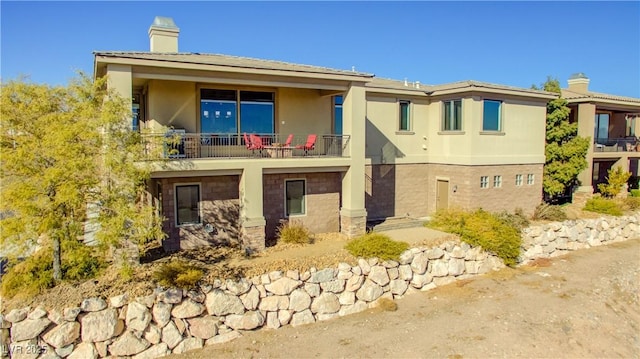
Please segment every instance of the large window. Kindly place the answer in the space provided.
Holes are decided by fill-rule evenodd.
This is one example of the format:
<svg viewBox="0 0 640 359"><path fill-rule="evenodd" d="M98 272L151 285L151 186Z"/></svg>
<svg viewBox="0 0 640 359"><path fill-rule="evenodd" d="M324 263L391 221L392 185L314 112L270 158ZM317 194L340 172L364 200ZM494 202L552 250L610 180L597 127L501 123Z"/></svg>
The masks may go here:
<svg viewBox="0 0 640 359"><path fill-rule="evenodd" d="M445 131L462 131L462 100L459 99L457 100L444 101L444 106L443 113L444 111L442 130Z"/></svg>
<svg viewBox="0 0 640 359"><path fill-rule="evenodd" d="M483 100L483 131L501 131L501 101L491 100Z"/></svg>
<svg viewBox="0 0 640 359"><path fill-rule="evenodd" d="M596 143L601 143L599 142L608 140L610 113L597 113L595 116L595 127L594 136L596 140Z"/></svg>
<svg viewBox="0 0 640 359"><path fill-rule="evenodd" d="M285 180L285 206L286 216L297 215L301 215L305 214L305 196L306 198L305 180Z"/></svg>
<svg viewBox="0 0 640 359"><path fill-rule="evenodd" d="M270 92L241 91L231 90L201 89L201 113L200 124L202 133L227 133L231 134L242 133L274 133L274 93Z"/></svg>
<svg viewBox="0 0 640 359"><path fill-rule="evenodd" d="M176 217L176 225L194 224L201 223L199 206L200 198L200 184L191 184L189 185L178 185L175 187Z"/></svg>
<svg viewBox="0 0 640 359"><path fill-rule="evenodd" d="M402 131L410 131L410 102L408 101L400 101L399 104L399 130Z"/></svg>
<svg viewBox="0 0 640 359"><path fill-rule="evenodd" d="M333 133L337 135L343 135L343 107L342 109L343 101L343 96L334 96L334 128Z"/></svg>

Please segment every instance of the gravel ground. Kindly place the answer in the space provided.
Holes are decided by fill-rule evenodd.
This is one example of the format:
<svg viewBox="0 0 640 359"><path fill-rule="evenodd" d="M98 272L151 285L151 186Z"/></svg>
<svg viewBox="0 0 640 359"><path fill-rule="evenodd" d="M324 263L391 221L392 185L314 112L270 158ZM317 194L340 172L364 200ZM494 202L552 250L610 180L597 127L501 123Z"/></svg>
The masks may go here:
<svg viewBox="0 0 640 359"><path fill-rule="evenodd" d="M239 358L378 357L411 358L415 357L482 358L492 357L555 358L640 358L640 239L620 243L573 252L565 257L538 261L531 266L503 270L475 279L462 281L427 292L410 295L398 301L398 310L393 312L377 309L333 320L295 328L288 326L280 329L245 332L244 336L232 342L216 345L171 358L199 359L225 357Z"/></svg>

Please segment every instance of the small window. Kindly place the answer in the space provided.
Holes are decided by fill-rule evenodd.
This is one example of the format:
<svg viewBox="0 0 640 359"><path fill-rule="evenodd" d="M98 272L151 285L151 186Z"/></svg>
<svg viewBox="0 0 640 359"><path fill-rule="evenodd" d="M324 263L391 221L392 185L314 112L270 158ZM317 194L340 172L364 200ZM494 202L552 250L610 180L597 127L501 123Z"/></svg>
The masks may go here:
<svg viewBox="0 0 640 359"><path fill-rule="evenodd" d="M334 131L333 133L337 135L342 135L343 131L343 108L342 110L343 102L343 96L339 95L340 96L334 96Z"/></svg>
<svg viewBox="0 0 640 359"><path fill-rule="evenodd" d="M483 100L483 131L501 131L501 106L502 102L494 100Z"/></svg>
<svg viewBox="0 0 640 359"><path fill-rule="evenodd" d="M286 190L285 197L285 204L286 216L297 215L304 215L306 211L305 210L305 203L306 191L305 180L286 180L285 183Z"/></svg>
<svg viewBox="0 0 640 359"><path fill-rule="evenodd" d="M488 176L481 176L480 181L480 187L483 188L488 188L488 184L489 184L488 180Z"/></svg>
<svg viewBox="0 0 640 359"><path fill-rule="evenodd" d="M176 205L176 225L195 224L201 223L199 207L200 197L200 185L196 184L191 185L179 185L175 187Z"/></svg>
<svg viewBox="0 0 640 359"><path fill-rule="evenodd" d="M534 174L528 174L527 177L527 185L533 185L534 183Z"/></svg>
<svg viewBox="0 0 640 359"><path fill-rule="evenodd" d="M402 131L409 131L410 129L410 102L406 101L400 101L399 104L399 130Z"/></svg>
<svg viewBox="0 0 640 359"><path fill-rule="evenodd" d="M523 184L523 175L521 174L517 174L516 177L515 182L516 186L522 186Z"/></svg>
<svg viewBox="0 0 640 359"><path fill-rule="evenodd" d="M502 176L498 175L493 177L493 186L496 188L498 188L502 186Z"/></svg>
<svg viewBox="0 0 640 359"><path fill-rule="evenodd" d="M443 118L443 123L442 127L443 131L462 131L462 100L458 99L456 100L444 101Z"/></svg>

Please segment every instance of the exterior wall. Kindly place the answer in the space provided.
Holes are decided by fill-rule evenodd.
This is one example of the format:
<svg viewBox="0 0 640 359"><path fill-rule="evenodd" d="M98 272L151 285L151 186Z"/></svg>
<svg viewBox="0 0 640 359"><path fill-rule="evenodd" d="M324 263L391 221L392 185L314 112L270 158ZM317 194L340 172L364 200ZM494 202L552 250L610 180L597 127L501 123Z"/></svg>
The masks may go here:
<svg viewBox="0 0 640 359"><path fill-rule="evenodd" d="M306 208L305 215L293 216L289 219L303 225L313 233L336 232L340 230L340 220L339 215L341 191L341 174L337 172L329 172L327 173L300 173L278 174L267 174L263 175L264 194L263 205L266 222L266 238L270 244L275 244L276 232L281 220L285 220L285 179L306 179Z"/></svg>
<svg viewBox="0 0 640 359"><path fill-rule="evenodd" d="M164 126L184 129L188 132L198 132L198 126L197 121L198 115L197 96L195 83L178 81L149 80L148 85L148 113L149 127L156 128L160 126Z"/></svg>
<svg viewBox="0 0 640 359"><path fill-rule="evenodd" d="M429 186L428 177L430 164L399 164L397 165L367 165L365 169L366 173L366 179L365 196L368 219L408 216L413 217L423 217L429 214L427 203L436 197L429 197Z"/></svg>
<svg viewBox="0 0 640 359"><path fill-rule="evenodd" d="M280 88L277 92L276 104L277 108L276 115L276 132L285 136L289 134L297 134L301 135L312 134L328 134L332 133L332 100L331 96L320 97L317 90L298 89L286 88Z"/></svg>
<svg viewBox="0 0 640 359"><path fill-rule="evenodd" d="M239 222L240 222L239 180L239 176L216 176L212 177L189 177L158 179L156 183L160 183L162 190L162 211L165 218L163 229L168 235L163 244L164 250L171 251L225 243L238 243L240 236ZM175 185L181 183L200 183L200 205L201 217L203 224L187 225L178 227L176 223L175 204ZM215 228L215 232L209 233L204 230L204 223L209 223Z"/></svg>
<svg viewBox="0 0 640 359"><path fill-rule="evenodd" d="M428 190L427 198L436 198L436 180L440 179L449 181L449 208L457 207L469 209L482 208L489 211L500 211L505 210L511 212L519 208L527 214L531 214L542 200L542 186L543 164L479 166L467 166L431 164L429 170ZM480 188L480 176L489 176L489 188ZM498 188L493 187L493 178L496 174L502 176L502 186ZM515 180L516 174L523 174L523 186L515 186ZM430 213L436 210L434 199L428 202L428 209ZM527 174L534 174L534 185L527 185ZM458 188L453 192L454 186Z"/></svg>

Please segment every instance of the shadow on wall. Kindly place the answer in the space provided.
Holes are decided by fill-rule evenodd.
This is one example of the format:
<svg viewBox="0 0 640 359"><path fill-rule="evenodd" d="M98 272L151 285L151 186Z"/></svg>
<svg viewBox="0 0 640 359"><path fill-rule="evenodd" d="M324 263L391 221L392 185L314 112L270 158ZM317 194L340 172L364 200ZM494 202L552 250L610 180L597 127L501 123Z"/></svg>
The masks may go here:
<svg viewBox="0 0 640 359"><path fill-rule="evenodd" d="M370 220L381 220L386 218L395 216L396 180L396 171L395 162L396 158L401 158L406 155L397 148L387 136L383 133L367 118L366 121L366 157L370 159L372 164L370 170L365 174L366 178L365 189L365 206Z"/></svg>
<svg viewBox="0 0 640 359"><path fill-rule="evenodd" d="M238 200L215 200L202 202L202 224L178 228L180 238L180 249L190 249L205 246L230 246L234 247L240 245L240 237L239 216L240 208Z"/></svg>

